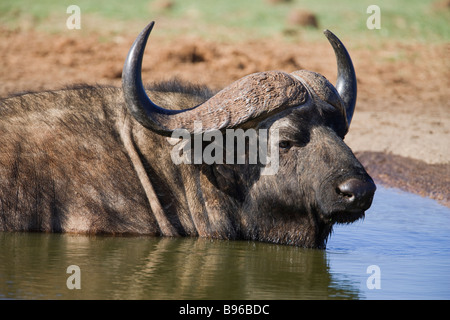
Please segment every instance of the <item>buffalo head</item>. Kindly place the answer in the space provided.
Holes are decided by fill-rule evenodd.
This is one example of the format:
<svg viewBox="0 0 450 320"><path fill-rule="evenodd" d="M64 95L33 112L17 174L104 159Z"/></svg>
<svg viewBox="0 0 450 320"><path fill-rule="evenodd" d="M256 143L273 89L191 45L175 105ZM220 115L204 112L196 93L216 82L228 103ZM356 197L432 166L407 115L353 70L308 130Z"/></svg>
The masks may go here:
<svg viewBox="0 0 450 320"><path fill-rule="evenodd" d="M220 207L234 212L223 212L227 226L226 235L218 236L220 227L202 234L209 236L251 239L312 247L324 247L334 223L350 223L362 217L371 204L376 187L373 181L343 141L351 122L355 107L357 91L355 71L349 54L339 39L328 30L324 32L334 50L337 59L338 75L335 88L323 75L301 69L290 74L279 71L262 72L249 75L235 82L197 106L182 110L176 106L170 109L157 106L148 96L141 81L141 67L145 45L153 26L152 22L140 34L130 49L123 71L123 91L128 110L142 126L161 136L169 136L176 130L183 129L191 134L195 134L195 122L202 122L202 132L241 128L267 129L269 133L269 144L275 141L279 158L279 169L274 175L261 175L257 165L234 165L218 164L203 166L199 169L220 192L214 193L215 199L203 199L206 203L234 203ZM278 140L272 139L276 131Z"/></svg>

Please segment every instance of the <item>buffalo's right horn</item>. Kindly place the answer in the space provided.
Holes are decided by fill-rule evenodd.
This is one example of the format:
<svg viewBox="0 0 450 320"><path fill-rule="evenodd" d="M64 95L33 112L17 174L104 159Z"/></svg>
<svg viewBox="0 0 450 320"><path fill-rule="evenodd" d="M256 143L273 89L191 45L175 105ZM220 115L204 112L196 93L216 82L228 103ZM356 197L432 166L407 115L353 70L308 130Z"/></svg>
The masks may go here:
<svg viewBox="0 0 450 320"><path fill-rule="evenodd" d="M336 88L345 105L347 121L347 125L350 126L355 107L357 95L357 83L356 76L352 61L345 47L339 39L329 30L325 30L324 33L328 39L334 50L337 62L338 74L336 84Z"/></svg>

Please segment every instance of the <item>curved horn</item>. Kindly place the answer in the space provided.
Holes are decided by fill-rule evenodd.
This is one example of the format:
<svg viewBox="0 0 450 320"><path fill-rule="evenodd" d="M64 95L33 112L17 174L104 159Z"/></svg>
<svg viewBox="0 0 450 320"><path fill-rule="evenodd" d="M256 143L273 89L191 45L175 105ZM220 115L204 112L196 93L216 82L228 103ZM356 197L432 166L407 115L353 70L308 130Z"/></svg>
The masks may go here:
<svg viewBox="0 0 450 320"><path fill-rule="evenodd" d="M347 121L349 127L352 119L355 107L357 95L357 83L356 76L352 61L345 47L339 39L329 30L325 30L324 33L328 39L334 50L337 62L338 72L336 84L336 88L345 105Z"/></svg>
<svg viewBox="0 0 450 320"><path fill-rule="evenodd" d="M122 77L122 85L125 101L131 113L143 126L155 131L163 133L167 133L170 131L161 124L161 118L170 114L175 114L181 112L177 110L168 110L160 107L153 103L148 97L143 86L141 74L143 55L147 40L154 25L154 22L150 22L138 36L130 49L123 68Z"/></svg>
<svg viewBox="0 0 450 320"><path fill-rule="evenodd" d="M122 75L122 85L126 104L131 113L141 125L149 129L164 135L170 135L175 129L185 129L194 134L194 122L201 122L201 133L214 129L234 128L241 124L256 118L261 120L282 110L304 104L309 96L307 91L301 82L286 73L278 71L262 72L249 75L233 83L199 106L184 110L170 110L162 108L153 103L147 95L142 83L141 72L143 54L148 37L155 23L151 22L139 35L133 44L126 59Z"/></svg>

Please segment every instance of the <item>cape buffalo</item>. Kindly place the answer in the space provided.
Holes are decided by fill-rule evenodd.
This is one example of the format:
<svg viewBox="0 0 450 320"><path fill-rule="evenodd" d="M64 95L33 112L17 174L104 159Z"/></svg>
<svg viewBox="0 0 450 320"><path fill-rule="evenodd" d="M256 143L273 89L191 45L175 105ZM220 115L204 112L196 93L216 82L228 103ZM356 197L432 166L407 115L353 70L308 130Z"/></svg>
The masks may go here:
<svg viewBox="0 0 450 320"><path fill-rule="evenodd" d="M84 233L89 234L139 234L169 236L194 236L223 239L245 239L318 248L324 248L334 223L350 223L362 217L371 204L376 186L363 167L343 141L349 127L355 106L357 89L355 72L349 54L338 38L328 30L324 32L336 54L338 73L336 88L320 74L303 70L290 73L271 71L248 75L215 94L206 88L173 81L144 89L141 78L141 66L146 43L153 26L153 21L140 34L132 46L124 64L121 88L84 85L61 90L19 94L0 100L0 230ZM191 136L210 133L225 135L231 129L253 130L259 135L268 131L267 145L276 146L277 171L264 175L262 170L271 163L256 162L173 163L173 133L181 130ZM246 139L244 152L248 155L250 148ZM201 141L200 152L206 148L205 139ZM224 151L238 142L223 145Z"/></svg>

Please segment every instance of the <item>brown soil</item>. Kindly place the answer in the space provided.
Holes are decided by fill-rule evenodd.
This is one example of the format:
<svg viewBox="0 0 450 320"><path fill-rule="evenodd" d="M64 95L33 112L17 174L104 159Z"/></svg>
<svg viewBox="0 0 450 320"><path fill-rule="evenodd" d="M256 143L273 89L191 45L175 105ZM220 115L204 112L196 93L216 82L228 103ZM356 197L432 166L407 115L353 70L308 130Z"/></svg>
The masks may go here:
<svg viewBox="0 0 450 320"><path fill-rule="evenodd" d="M356 68L359 87L357 109L346 141L361 160L378 183L400 188L439 200L450 207L450 181L449 177L450 159L449 137L450 121L449 85L450 75L449 44L424 44L386 43L378 45L354 44L344 37L343 41L350 51ZM279 40L268 40L243 43L217 43L186 37L169 41L153 34L144 59L143 80L149 82L165 80L175 77L219 89L249 73L277 69L289 72L299 69L307 69L324 74L333 84L336 77L336 64L332 50L325 38L317 43L288 42ZM19 91L54 89L74 83L109 84L119 86L123 61L135 36L109 36L107 40L100 35L53 35L28 31L8 31L0 28L1 71L0 76L0 97Z"/></svg>
<svg viewBox="0 0 450 320"><path fill-rule="evenodd" d="M356 153L357 157L377 183L390 187L394 187L426 197L430 197L439 201L450 208L449 188L450 184L449 164L428 164L423 161L407 158L397 155L378 152L365 151Z"/></svg>

